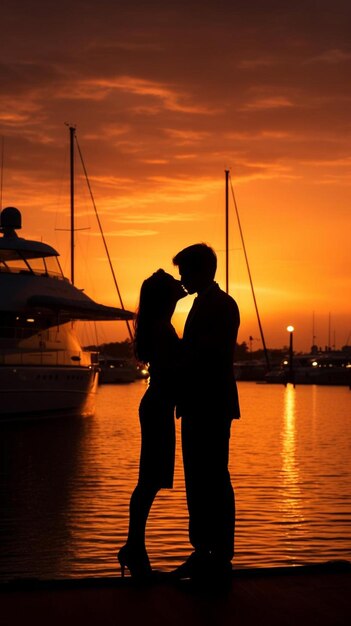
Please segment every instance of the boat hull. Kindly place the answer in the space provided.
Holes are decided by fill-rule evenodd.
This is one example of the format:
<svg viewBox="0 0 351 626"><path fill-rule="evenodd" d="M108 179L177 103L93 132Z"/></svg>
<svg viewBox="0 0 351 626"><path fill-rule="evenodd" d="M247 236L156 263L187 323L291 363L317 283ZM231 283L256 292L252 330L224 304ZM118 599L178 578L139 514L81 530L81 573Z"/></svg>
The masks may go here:
<svg viewBox="0 0 351 626"><path fill-rule="evenodd" d="M136 379L136 372L129 370L121 371L101 370L99 378L99 384L124 384L134 382Z"/></svg>
<svg viewBox="0 0 351 626"><path fill-rule="evenodd" d="M76 367L54 366L50 367L16 366L0 366L0 419L7 419L27 417L46 417L63 414L76 415L93 415L98 382L98 369L94 367Z"/></svg>
<svg viewBox="0 0 351 626"><path fill-rule="evenodd" d="M277 369L267 373L264 380L269 383L281 383L285 384L289 382L300 385L312 385L337 386L347 386L351 388L351 367L320 367L316 368L312 367L301 367L299 368L294 368L291 372L286 369Z"/></svg>

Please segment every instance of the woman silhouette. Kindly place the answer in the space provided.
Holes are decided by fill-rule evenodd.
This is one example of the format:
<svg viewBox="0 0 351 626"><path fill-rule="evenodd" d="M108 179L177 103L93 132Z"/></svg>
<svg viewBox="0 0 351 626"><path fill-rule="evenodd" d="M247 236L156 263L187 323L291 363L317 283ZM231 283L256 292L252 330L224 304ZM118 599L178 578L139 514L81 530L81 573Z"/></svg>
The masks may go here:
<svg viewBox="0 0 351 626"><path fill-rule="evenodd" d="M187 295L180 282L160 269L142 283L135 331L135 351L137 359L149 365L150 380L148 388L141 401L139 408L139 414L141 429L141 448L138 481L130 500L128 537L126 543L119 551L117 557L121 566L121 573L123 578L125 566L128 568L132 577L143 578L151 574L151 567L145 545L145 532L148 516L157 492L162 488L172 488L173 482L175 447L175 430L174 413L176 401L176 369L180 354L180 340L171 322L177 301Z"/></svg>

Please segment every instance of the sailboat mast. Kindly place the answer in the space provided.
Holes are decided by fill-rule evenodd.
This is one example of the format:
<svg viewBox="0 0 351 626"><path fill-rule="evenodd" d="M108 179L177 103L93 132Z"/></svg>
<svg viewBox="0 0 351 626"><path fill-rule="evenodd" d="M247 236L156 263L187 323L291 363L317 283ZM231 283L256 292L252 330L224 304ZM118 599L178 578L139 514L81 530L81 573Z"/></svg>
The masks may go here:
<svg viewBox="0 0 351 626"><path fill-rule="evenodd" d="M70 245L71 267L71 282L74 286L74 147L75 127L69 125L70 139L70 230L71 236Z"/></svg>
<svg viewBox="0 0 351 626"><path fill-rule="evenodd" d="M115 273L113 267L110 255L105 238L95 202L91 187L86 168L81 150L79 144L77 137L75 136L77 147L78 152L85 176L94 209L99 228L107 257L110 267L116 290L118 294L121 308L125 310L120 291L118 285ZM126 323L129 335L132 342L133 342L134 338L132 329L129 323L128 319L126 319Z"/></svg>
<svg viewBox="0 0 351 626"><path fill-rule="evenodd" d="M229 186L229 170L225 170L225 242L226 260L225 264L226 270L226 293L229 294L229 234L229 200L228 196Z"/></svg>
<svg viewBox="0 0 351 626"><path fill-rule="evenodd" d="M0 191L0 210L2 210L2 203L3 187L3 183L4 163L4 138L2 135L1 154L1 172Z"/></svg>
<svg viewBox="0 0 351 626"><path fill-rule="evenodd" d="M270 364L268 352L265 342L263 331L254 290L253 283L246 250L239 214L232 184L231 182L231 189L234 206L241 239L244 254L252 293L258 323L265 357L268 372L270 369Z"/></svg>

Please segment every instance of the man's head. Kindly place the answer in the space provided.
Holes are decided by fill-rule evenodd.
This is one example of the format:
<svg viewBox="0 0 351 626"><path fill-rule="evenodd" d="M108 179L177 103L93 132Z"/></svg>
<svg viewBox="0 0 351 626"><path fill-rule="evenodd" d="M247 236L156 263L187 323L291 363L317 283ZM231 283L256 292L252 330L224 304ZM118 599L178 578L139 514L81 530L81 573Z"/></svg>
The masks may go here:
<svg viewBox="0 0 351 626"><path fill-rule="evenodd" d="M178 253L173 259L173 264L178 267L182 284L189 294L199 293L208 287L213 281L215 276L217 265L217 258L213 249L204 243L200 243L189 246Z"/></svg>

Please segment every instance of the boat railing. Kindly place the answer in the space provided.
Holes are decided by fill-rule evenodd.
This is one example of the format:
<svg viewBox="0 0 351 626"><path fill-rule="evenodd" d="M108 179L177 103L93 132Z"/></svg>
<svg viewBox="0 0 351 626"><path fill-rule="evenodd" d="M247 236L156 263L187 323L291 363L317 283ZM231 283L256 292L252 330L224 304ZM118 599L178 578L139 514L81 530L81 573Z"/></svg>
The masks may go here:
<svg viewBox="0 0 351 626"><path fill-rule="evenodd" d="M0 354L0 366L9 366L13 367L20 366L54 366L65 367L69 366L76 367L89 367L96 364L96 359L95 354L88 351L49 350L22 350L20 351L2 351Z"/></svg>
<svg viewBox="0 0 351 626"><path fill-rule="evenodd" d="M38 340L49 341L56 341L59 332L57 326L45 328L36 325L34 318L28 317L26 325L19 325L0 326L0 339L2 347L7 345L11 347L13 341L18 341L27 339L36 336Z"/></svg>

